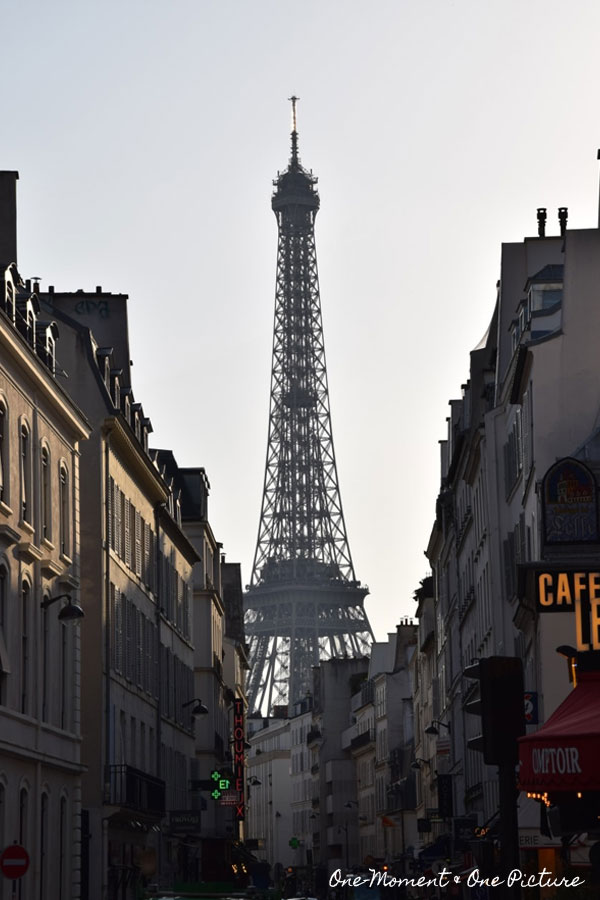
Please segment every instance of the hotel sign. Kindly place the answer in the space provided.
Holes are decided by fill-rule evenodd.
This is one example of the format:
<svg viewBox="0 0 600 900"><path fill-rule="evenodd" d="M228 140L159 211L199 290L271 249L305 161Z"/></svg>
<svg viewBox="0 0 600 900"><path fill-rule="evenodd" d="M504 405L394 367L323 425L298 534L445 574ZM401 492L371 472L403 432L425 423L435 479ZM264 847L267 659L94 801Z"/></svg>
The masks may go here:
<svg viewBox="0 0 600 900"><path fill-rule="evenodd" d="M237 794L238 800L235 806L235 815L238 820L243 820L245 817L245 797L244 784L245 762L245 739L244 706L242 698L235 697L234 702L233 739L233 776L232 788Z"/></svg>
<svg viewBox="0 0 600 900"><path fill-rule="evenodd" d="M593 474L583 463L571 458L565 458L554 464L547 472L543 480L542 498L544 531L544 540L547 545L598 543L600 539L598 526L597 485Z"/></svg>
<svg viewBox="0 0 600 900"><path fill-rule="evenodd" d="M536 570L535 575L535 592L537 609L540 613L572 612L575 616L577 649L581 652L600 649L600 570L559 570Z"/></svg>

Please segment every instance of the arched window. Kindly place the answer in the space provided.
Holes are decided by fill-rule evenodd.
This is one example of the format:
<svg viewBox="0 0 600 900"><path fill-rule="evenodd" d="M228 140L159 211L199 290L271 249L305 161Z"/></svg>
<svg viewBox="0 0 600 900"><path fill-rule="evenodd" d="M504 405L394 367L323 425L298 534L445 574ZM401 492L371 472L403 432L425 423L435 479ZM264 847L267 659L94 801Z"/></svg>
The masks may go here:
<svg viewBox="0 0 600 900"><path fill-rule="evenodd" d="M42 706L41 715L42 721L49 721L48 708L49 686L49 677L48 667L49 659L49 609L43 606L42 611ZM44 603L48 598L48 594L45 594L43 599Z"/></svg>
<svg viewBox="0 0 600 900"><path fill-rule="evenodd" d="M51 535L51 505L50 482L50 458L48 448L44 445L41 451L41 499L42 537L50 541Z"/></svg>
<svg viewBox="0 0 600 900"><path fill-rule="evenodd" d="M61 554L68 557L70 546L69 519L69 483L68 472L65 464L61 462L59 473L59 503L60 525L60 550Z"/></svg>
<svg viewBox="0 0 600 900"><path fill-rule="evenodd" d="M21 696L20 711L27 714L29 705L29 656L30 648L29 639L30 617L30 586L27 581L23 581L22 585L21 606L21 648L20 671L20 690Z"/></svg>
<svg viewBox="0 0 600 900"><path fill-rule="evenodd" d="M22 786L19 796L19 844L22 846L27 846L28 840L28 814L29 798L27 789ZM23 892L23 878L20 878L17 883L18 885L18 900L25 900L25 896Z"/></svg>
<svg viewBox="0 0 600 900"><path fill-rule="evenodd" d="M4 403L0 403L0 500L6 502L7 493L5 480L8 476L9 471L6 458L7 448L7 411Z"/></svg>
<svg viewBox="0 0 600 900"><path fill-rule="evenodd" d="M40 808L40 830L39 851L40 891L39 896L40 900L44 900L45 896L46 887L48 883L47 861L48 857L48 809L49 801L48 794L42 792Z"/></svg>
<svg viewBox="0 0 600 900"><path fill-rule="evenodd" d="M28 426L23 423L20 430L20 471L21 493L21 517L23 521L31 523L32 519L31 484L31 457L30 436Z"/></svg>
<svg viewBox="0 0 600 900"><path fill-rule="evenodd" d="M64 796L60 799L59 832L59 848L58 871L58 887L57 900L66 900L67 896L66 882L68 873L67 858L67 851L68 847L67 836L67 802Z"/></svg>
<svg viewBox="0 0 600 900"><path fill-rule="evenodd" d="M7 631L8 599L7 601L8 589L8 571L4 566L0 566L0 705L6 705L7 696L7 682L10 671L10 665L8 653Z"/></svg>

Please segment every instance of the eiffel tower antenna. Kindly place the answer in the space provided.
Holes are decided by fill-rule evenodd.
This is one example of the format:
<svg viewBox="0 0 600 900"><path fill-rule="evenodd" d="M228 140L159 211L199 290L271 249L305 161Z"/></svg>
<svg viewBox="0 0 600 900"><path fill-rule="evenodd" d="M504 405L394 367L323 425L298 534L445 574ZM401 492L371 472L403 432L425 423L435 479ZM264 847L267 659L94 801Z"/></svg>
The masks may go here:
<svg viewBox="0 0 600 900"><path fill-rule="evenodd" d="M260 522L251 582L245 597L245 629L250 648L251 671L247 688L250 710L266 715L276 706L292 705L311 690L311 667L328 658L366 656L373 636L363 605L368 589L356 580L346 532L339 487L332 434L314 231L315 218L320 205L316 176L302 167L299 160L296 112L297 97L292 96L292 155L288 168L275 179L272 206L278 225L278 248L268 445Z"/></svg>

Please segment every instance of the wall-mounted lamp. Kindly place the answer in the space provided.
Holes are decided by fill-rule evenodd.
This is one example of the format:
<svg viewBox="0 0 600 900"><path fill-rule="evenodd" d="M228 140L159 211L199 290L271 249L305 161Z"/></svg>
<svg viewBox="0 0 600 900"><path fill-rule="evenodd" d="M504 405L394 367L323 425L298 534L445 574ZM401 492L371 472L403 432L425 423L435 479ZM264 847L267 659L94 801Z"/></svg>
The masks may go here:
<svg viewBox="0 0 600 900"><path fill-rule="evenodd" d="M205 715L209 713L208 709L202 702L199 698L193 698L193 699L182 704L183 708L187 707L193 704L196 704L191 711L191 716Z"/></svg>
<svg viewBox="0 0 600 900"><path fill-rule="evenodd" d="M357 801L348 801L343 805L347 808L351 808L354 806L358 807L358 805L359 805Z"/></svg>
<svg viewBox="0 0 600 900"><path fill-rule="evenodd" d="M58 615L59 621L77 624L84 616L84 612L80 605L73 601L71 595L65 593L52 597L48 597L40 603L42 609L46 609L54 603L62 599L67 599L67 604L63 606Z"/></svg>
<svg viewBox="0 0 600 900"><path fill-rule="evenodd" d="M416 758L411 764L411 769L420 770L423 764L429 766L430 764L428 760L421 758Z"/></svg>
<svg viewBox="0 0 600 900"><path fill-rule="evenodd" d="M569 659L576 658L578 655L578 650L570 645L561 645L555 648L555 652Z"/></svg>
<svg viewBox="0 0 600 900"><path fill-rule="evenodd" d="M255 776L251 776L248 780L248 784L253 787L262 785L262 782Z"/></svg>
<svg viewBox="0 0 600 900"><path fill-rule="evenodd" d="M432 720L432 723L425 729L425 733L429 735L439 735L439 726L443 727L447 729L449 734L451 733L451 725L442 722L438 720Z"/></svg>

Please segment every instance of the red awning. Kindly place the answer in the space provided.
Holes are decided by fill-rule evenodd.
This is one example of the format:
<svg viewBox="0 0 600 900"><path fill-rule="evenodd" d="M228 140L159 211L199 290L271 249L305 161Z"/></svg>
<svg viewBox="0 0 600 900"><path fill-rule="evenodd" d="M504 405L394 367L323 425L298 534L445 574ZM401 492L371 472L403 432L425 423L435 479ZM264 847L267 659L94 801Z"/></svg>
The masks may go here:
<svg viewBox="0 0 600 900"><path fill-rule="evenodd" d="M519 739L519 754L520 758L519 785L522 790L533 792L545 791L600 791L600 671L579 672L577 686L538 731Z"/></svg>

